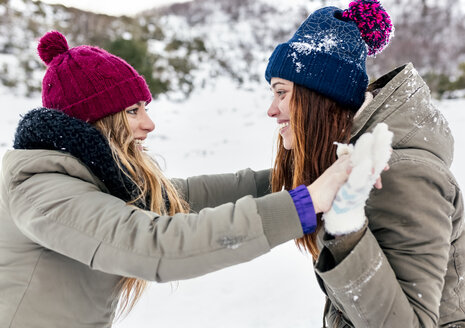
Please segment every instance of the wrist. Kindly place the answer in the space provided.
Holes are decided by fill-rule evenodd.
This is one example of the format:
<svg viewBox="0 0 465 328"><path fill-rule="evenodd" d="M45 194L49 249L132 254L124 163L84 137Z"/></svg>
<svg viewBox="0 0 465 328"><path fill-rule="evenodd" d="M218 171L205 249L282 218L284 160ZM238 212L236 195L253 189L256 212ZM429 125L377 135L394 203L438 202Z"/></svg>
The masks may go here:
<svg viewBox="0 0 465 328"><path fill-rule="evenodd" d="M318 203L317 197L316 196L316 192L315 192L313 184L308 186L307 185L307 189L312 200L313 203L313 207L316 215L317 214L323 212L320 207Z"/></svg>
<svg viewBox="0 0 465 328"><path fill-rule="evenodd" d="M302 229L305 235L314 232L316 228L317 224L317 219L313 204L313 202L311 197L306 186L301 185L296 188L289 191L289 193L293 201L301 223Z"/></svg>

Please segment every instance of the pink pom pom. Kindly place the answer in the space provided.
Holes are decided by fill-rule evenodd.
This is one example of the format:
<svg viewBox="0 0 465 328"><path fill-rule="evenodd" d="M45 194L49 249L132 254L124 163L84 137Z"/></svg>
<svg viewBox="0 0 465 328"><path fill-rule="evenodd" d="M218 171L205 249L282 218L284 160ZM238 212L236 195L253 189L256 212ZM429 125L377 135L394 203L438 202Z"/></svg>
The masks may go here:
<svg viewBox="0 0 465 328"><path fill-rule="evenodd" d="M47 65L57 56L65 52L69 49L68 44L66 38L62 34L57 31L52 31L47 33L39 40L38 51L39 56L46 65Z"/></svg>
<svg viewBox="0 0 465 328"><path fill-rule="evenodd" d="M342 16L351 20L356 23L361 33L361 35L368 47L368 55L371 56L380 53L385 47L389 43L393 27L390 17L388 14L377 0L358 0L350 3L348 9L344 11Z"/></svg>

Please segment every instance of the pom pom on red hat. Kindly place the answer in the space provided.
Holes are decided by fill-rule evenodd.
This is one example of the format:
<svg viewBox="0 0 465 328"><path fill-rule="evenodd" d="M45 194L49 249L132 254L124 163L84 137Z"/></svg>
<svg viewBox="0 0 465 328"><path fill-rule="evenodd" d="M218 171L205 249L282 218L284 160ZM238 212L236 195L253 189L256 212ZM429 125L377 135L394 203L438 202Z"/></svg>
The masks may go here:
<svg viewBox="0 0 465 328"><path fill-rule="evenodd" d="M361 35L368 47L368 55L371 56L380 53L386 46L389 43L393 29L393 26L389 15L377 0L358 0L350 3L349 8L344 11L342 16L351 20L356 23L361 33Z"/></svg>
<svg viewBox="0 0 465 328"><path fill-rule="evenodd" d="M57 56L64 53L69 50L69 47L66 38L62 34L57 31L50 31L43 36L39 41L38 48L38 53L43 62L47 65Z"/></svg>

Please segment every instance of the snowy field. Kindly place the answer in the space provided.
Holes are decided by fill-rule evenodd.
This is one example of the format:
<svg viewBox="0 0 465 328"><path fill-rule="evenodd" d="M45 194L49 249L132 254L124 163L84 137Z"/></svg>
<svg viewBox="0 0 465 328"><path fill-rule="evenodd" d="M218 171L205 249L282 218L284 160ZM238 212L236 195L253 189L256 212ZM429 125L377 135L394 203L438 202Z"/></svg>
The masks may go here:
<svg viewBox="0 0 465 328"><path fill-rule="evenodd" d="M292 241L274 249L261 258L195 279L166 284L152 284L130 315L116 324L116 328L182 327L223 328L249 327L254 328L321 327L324 298L316 282L312 268L311 258L299 252ZM271 100L271 94L266 85L259 91L238 91L234 85L226 81L220 81L214 90L208 89L195 93L189 101L182 103L175 103L162 99L151 103L149 112L157 127L148 140L147 144L169 177L184 177L201 174L232 172L248 167L258 170L269 167L273 161L274 143L277 134L275 122L266 116L266 111ZM453 170L461 185L465 187L465 173L459 169L465 167L465 150L462 144L465 139L465 99L438 102L439 106L450 123L456 142ZM0 157L11 147L14 131L20 114L40 105L40 98L31 99L19 98L6 92L0 92L0 98L3 105L3 116L0 127Z"/></svg>

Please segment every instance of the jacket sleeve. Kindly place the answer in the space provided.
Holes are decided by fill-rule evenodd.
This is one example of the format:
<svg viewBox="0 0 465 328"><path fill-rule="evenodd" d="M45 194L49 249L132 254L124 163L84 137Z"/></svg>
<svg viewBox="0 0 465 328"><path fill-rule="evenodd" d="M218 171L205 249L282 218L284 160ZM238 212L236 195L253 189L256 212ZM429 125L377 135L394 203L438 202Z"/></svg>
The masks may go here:
<svg viewBox="0 0 465 328"><path fill-rule="evenodd" d="M163 216L126 205L124 201L103 192L94 184L65 174L53 173L43 173L34 175L19 183L10 183L8 195L10 214L18 228L32 241L44 247L81 262L97 270L119 275L163 282L191 278L232 265L250 260L269 251L274 246L302 235L302 228L290 195L285 191L255 199L250 196L242 197L234 203L227 203L215 208L207 208L196 214L178 214L171 216Z"/></svg>
<svg viewBox="0 0 465 328"><path fill-rule="evenodd" d="M349 251L342 251L346 256L339 262L330 252L341 252L342 248L324 247L316 264L317 273L333 296L332 302L345 314L355 327L438 327L439 309L449 255L452 230L451 216L454 210L453 201L456 191L447 172L442 168L420 160L406 159L391 162L389 171L383 173L383 189L373 191L365 208L370 227L354 238L348 237L347 244L356 243ZM338 242L344 243L344 238Z"/></svg>
<svg viewBox="0 0 465 328"><path fill-rule="evenodd" d="M197 212L206 207L214 207L229 202L234 202L247 195L254 197L261 197L271 192L270 181L271 170L254 171L250 169L245 169L233 174L226 174L204 175L192 177L185 179L171 179L171 181L181 195L189 204L192 211Z"/></svg>

